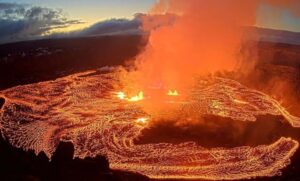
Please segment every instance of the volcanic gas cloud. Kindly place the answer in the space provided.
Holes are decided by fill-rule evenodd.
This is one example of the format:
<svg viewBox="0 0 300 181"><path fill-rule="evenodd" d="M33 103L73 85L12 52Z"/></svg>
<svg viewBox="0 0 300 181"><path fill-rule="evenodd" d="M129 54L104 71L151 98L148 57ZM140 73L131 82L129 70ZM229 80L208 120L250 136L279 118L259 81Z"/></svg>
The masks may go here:
<svg viewBox="0 0 300 181"><path fill-rule="evenodd" d="M267 4L281 8L289 9L294 16L299 16L300 7L299 9L300 2L296 0L221 0L223 1L215 0L208 1L200 0L159 0L150 11L148 16L156 15L156 19L143 18L143 29L151 31L148 44L144 52L140 54L135 63L138 71L134 74L139 74L137 82L141 89L149 87L157 87L162 86L168 89L185 89L193 83L193 76L196 74L205 75L225 71L238 70L244 64L252 64L249 62L244 62L244 57L239 53L243 42L248 38L244 31L246 26L252 26L256 25L257 8L262 4ZM161 22L166 22L166 17L169 18L169 23L164 23L167 25L156 27ZM255 62L255 54L253 53L251 61ZM264 12L272 15L278 12ZM177 18L170 18L171 13ZM163 14L167 16L157 16ZM263 21L268 21L268 18Z"/></svg>

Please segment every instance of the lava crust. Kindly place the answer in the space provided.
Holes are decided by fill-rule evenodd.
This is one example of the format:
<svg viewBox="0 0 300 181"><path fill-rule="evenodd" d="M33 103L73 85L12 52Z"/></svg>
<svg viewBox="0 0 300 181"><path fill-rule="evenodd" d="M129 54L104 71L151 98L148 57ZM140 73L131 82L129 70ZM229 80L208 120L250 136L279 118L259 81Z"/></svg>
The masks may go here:
<svg viewBox="0 0 300 181"><path fill-rule="evenodd" d="M191 178L214 179L242 179L260 176L272 176L280 174L280 170L288 165L291 157L298 148L298 142L290 138L281 137L273 143L256 146L239 146L231 148L218 147L206 148L199 143L189 141L178 143L153 143L137 144L134 140L138 139L144 130L149 128L153 119L138 103L131 103L117 98L113 92L119 91L115 88L119 81L117 71L105 74L96 74L90 71L61 78L55 80L11 88L0 92L7 98L0 120L2 134L15 146L27 149L33 149L37 152L45 151L48 155L52 154L60 140L71 141L75 144L75 156L80 157L103 155L109 159L111 168L137 172L153 178ZM199 80L196 84L187 100L180 104L180 111L178 115L183 117L187 115L211 115L239 121L256 121L257 116L266 115L281 116L293 126L299 126L299 118L291 115L275 100L269 96L258 91L249 89L233 80L213 77ZM140 117L149 117L148 122L136 122Z"/></svg>

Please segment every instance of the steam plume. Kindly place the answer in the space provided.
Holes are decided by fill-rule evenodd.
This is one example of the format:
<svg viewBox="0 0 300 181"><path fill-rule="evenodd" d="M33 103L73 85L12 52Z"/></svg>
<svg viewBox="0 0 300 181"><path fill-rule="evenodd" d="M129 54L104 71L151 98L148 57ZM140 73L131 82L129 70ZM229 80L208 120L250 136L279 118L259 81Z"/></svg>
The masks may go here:
<svg viewBox="0 0 300 181"><path fill-rule="evenodd" d="M138 69L141 73L141 83L146 86L153 85L162 85L171 88L182 88L182 85L188 85L194 74L205 74L214 73L221 70L233 70L237 63L236 58L240 45L243 34L242 26L255 24L255 12L257 4L250 0L241 1L237 0L227 0L221 1L215 0L209 1L189 0L187 1L173 0L167 1L159 1L152 9L150 13L174 13L180 15L173 24L153 30L150 36L149 43L145 51L139 56L137 65Z"/></svg>
<svg viewBox="0 0 300 181"><path fill-rule="evenodd" d="M191 82L194 74L206 75L226 70L231 71L238 67L239 57L238 56L244 34L242 26L254 26L256 22L256 12L260 3L267 3L276 6L289 9L295 16L299 15L299 1L295 0L289 0L285 1L281 0L221 0L212 0L208 1L200 0L159 0L150 11L149 14L177 14L178 16L173 23L152 30L146 50L138 57L136 63L140 79L138 82L142 87L153 86L161 86L180 89L188 86ZM152 22L144 21L144 28L147 29Z"/></svg>

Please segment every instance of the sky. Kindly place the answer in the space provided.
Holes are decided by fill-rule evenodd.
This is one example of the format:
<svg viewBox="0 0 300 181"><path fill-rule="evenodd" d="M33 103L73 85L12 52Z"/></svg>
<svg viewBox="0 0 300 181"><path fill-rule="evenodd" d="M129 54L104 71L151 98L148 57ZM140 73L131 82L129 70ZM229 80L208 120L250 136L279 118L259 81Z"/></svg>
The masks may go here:
<svg viewBox="0 0 300 181"><path fill-rule="evenodd" d="M256 22L258 27L264 27L274 29L286 30L296 32L300 32L300 16L294 16L291 11L288 10L283 8L271 6L267 4L261 4L259 8L258 7Z"/></svg>
<svg viewBox="0 0 300 181"><path fill-rule="evenodd" d="M81 31L86 34L94 33L103 33L103 30L112 30L116 31L120 28L126 30L126 32L132 32L139 27L138 20L135 15L137 13L147 13L153 6L157 0L0 0L0 43L24 40L37 38L43 36L62 33L64 34L76 31ZM258 9L257 14L257 22L256 26L260 27L300 32L300 16L295 16L289 11L281 8L275 7L265 4L261 4ZM123 21L125 18L129 21ZM123 20L121 21L116 19L123 19Z"/></svg>
<svg viewBox="0 0 300 181"><path fill-rule="evenodd" d="M30 4L35 6L39 6L57 9L63 9L69 18L82 20L85 23L78 25L72 27L77 28L81 26L87 26L100 21L113 18L132 18L135 13L146 13L157 0L0 0L0 2L6 2L22 4Z"/></svg>
<svg viewBox="0 0 300 181"><path fill-rule="evenodd" d="M27 4L57 9L63 9L69 18L74 19L82 20L83 22L81 24L73 25L63 30L67 31L85 27L97 22L112 18L132 18L134 14L138 12L143 13L147 12L156 1L157 0L0 0L0 2L16 3L21 4ZM282 29L292 31L300 31L300 18L295 18L283 10L279 10L280 14L279 12L275 17L274 14L263 13L269 11L274 10L274 8L266 5L263 5L259 8L257 21L257 25L261 27L265 27L275 29ZM268 21L263 21L268 18Z"/></svg>

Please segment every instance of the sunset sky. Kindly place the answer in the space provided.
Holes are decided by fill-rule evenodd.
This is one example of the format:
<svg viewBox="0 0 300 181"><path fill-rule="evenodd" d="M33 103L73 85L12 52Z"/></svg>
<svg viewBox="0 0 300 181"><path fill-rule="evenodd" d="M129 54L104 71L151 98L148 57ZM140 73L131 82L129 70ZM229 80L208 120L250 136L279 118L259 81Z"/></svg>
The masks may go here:
<svg viewBox="0 0 300 181"><path fill-rule="evenodd" d="M110 33L120 33L120 31L132 33L137 32L141 23L135 15L138 13L147 13L156 2L158 0L0 0L0 43L41 38L51 36L64 36L72 34L74 36L83 36ZM269 0L263 0L258 6L256 13L256 26L266 28L292 31L295 32L300 32L300 13L296 13L297 7L290 7L295 12L283 8L286 6L272 6L265 3ZM300 3L296 3L296 6L300 5ZM205 3L205 1L198 1Z"/></svg>
<svg viewBox="0 0 300 181"><path fill-rule="evenodd" d="M0 0L0 2L16 3L21 4L25 4L45 7L52 8L57 9L55 8L63 9L64 11L70 18L82 20L84 23L77 25L73 25L70 29L75 29L79 27L90 25L97 22L112 18L132 18L135 13L143 13L147 12L150 7L154 4L156 0ZM275 8L265 5L261 5L257 14L257 25L260 26L269 28L289 30L292 31L300 31L300 18L296 18L291 16L289 12L283 9L277 9L278 13L269 15L267 12ZM267 18L268 16L268 21L263 21Z"/></svg>
<svg viewBox="0 0 300 181"><path fill-rule="evenodd" d="M132 18L135 13L146 13L149 9L155 2L157 0L0 0L0 2L5 2L23 4L30 4L30 5L46 7L55 9L58 8L63 10L70 18L82 20L85 23L78 25L74 25L70 29L75 29L79 27L86 26L90 25L97 22L112 18L128 18L128 19Z"/></svg>

